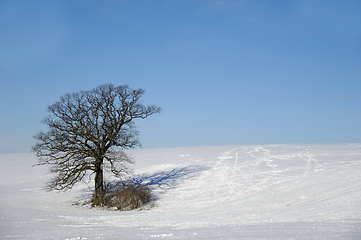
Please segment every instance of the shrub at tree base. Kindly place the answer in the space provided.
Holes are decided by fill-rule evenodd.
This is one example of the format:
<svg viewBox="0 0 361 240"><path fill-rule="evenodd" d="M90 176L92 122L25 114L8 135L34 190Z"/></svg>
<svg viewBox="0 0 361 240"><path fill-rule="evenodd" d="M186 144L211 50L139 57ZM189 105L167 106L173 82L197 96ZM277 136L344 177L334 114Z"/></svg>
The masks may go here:
<svg viewBox="0 0 361 240"><path fill-rule="evenodd" d="M121 182L115 185L107 184L105 190L104 203L105 207L111 208L115 208L122 211L128 211L141 208L145 205L149 204L153 199L152 195L152 191L150 187L146 185L140 185L129 182Z"/></svg>

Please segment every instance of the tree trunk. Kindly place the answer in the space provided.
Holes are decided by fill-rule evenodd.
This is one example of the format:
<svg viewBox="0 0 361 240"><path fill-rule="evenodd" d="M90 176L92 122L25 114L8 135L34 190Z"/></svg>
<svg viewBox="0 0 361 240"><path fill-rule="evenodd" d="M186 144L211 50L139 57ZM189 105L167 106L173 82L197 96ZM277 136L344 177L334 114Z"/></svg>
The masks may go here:
<svg viewBox="0 0 361 240"><path fill-rule="evenodd" d="M93 204L91 205L96 206L103 206L104 204L104 198L103 179L103 171L102 167L103 159L97 159L97 164L95 174L95 190Z"/></svg>

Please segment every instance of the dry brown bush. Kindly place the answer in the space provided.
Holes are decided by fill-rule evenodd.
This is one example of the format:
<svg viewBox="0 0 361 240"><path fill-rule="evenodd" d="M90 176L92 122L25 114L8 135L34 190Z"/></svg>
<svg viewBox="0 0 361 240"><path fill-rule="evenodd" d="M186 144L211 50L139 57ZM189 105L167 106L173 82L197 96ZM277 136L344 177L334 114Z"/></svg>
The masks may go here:
<svg viewBox="0 0 361 240"><path fill-rule="evenodd" d="M146 185L139 185L132 183L125 183L123 182L114 186L108 185L106 191L104 201L105 199L105 206L109 208L116 208L122 211L127 211L137 209L151 202L152 200L152 191L150 187Z"/></svg>

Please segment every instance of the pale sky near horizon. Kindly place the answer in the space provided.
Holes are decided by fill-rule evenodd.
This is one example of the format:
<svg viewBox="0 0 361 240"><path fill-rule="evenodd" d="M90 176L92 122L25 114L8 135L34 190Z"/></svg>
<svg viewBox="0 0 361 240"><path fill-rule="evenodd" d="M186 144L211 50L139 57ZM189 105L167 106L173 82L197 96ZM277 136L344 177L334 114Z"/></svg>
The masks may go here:
<svg viewBox="0 0 361 240"><path fill-rule="evenodd" d="M313 143L353 143L361 141L361 1L355 0L336 1L332 0L251 0L162 0L134 1L56 0L52 1L0 0L0 153L29 152L35 143L33 135L46 128L41 122L47 115L46 108L65 93L89 90L101 84L110 83L145 89L143 104L155 104L163 108L162 113L137 122L142 148L153 148L210 145Z"/></svg>

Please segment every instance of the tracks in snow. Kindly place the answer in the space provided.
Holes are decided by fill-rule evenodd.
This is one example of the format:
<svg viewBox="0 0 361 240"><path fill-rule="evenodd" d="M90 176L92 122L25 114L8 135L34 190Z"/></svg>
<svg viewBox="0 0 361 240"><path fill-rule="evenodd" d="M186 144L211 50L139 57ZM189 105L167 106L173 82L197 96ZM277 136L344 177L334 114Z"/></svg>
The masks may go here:
<svg viewBox="0 0 361 240"><path fill-rule="evenodd" d="M263 146L235 146L212 148L204 148L201 154L188 149L176 152L170 158L178 157L182 160L166 168L160 172L172 173L185 167L200 170L193 174L179 174L175 176L170 188L164 188L159 207L160 212L170 212L178 216L199 214L204 217L209 217L209 221L215 221L214 211L222 213L217 219L221 222L228 221L244 221L271 218L278 221L290 219L298 220L313 216L320 219L327 214L327 219L333 219L339 215L340 203L342 201L342 215L347 216L354 216L352 206L358 206L359 193L361 186L358 182L361 153L358 146L351 146L347 150L343 145L339 148L320 145L309 146L303 145L265 145Z"/></svg>
<svg viewBox="0 0 361 240"><path fill-rule="evenodd" d="M269 185L306 175L313 171L321 170L322 168L318 161L312 153L309 147L299 147L292 148L292 151L280 151L278 146L257 146L255 147L237 147L225 152L220 155L211 173L215 179L227 185L230 192L243 191L244 193L254 191L261 190Z"/></svg>

